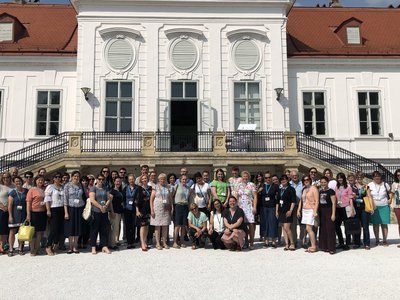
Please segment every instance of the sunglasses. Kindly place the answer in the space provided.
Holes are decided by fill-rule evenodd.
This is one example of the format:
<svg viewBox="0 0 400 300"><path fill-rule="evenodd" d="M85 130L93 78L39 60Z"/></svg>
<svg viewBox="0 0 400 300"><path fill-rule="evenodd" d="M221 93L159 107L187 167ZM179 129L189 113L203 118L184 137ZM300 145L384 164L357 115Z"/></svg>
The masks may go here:
<svg viewBox="0 0 400 300"><path fill-rule="evenodd" d="M105 178L99 178L96 180L101 181L105 180L103 179Z"/></svg>
<svg viewBox="0 0 400 300"><path fill-rule="evenodd" d="M270 179L272 177L269 176L267 177L263 177L266 179Z"/></svg>
<svg viewBox="0 0 400 300"><path fill-rule="evenodd" d="M304 181L310 181L310 178L305 178Z"/></svg>
<svg viewBox="0 0 400 300"><path fill-rule="evenodd" d="M53 177L56 179L60 179L61 177L62 176L57 176L59 175Z"/></svg>
<svg viewBox="0 0 400 300"><path fill-rule="evenodd" d="M109 173L109 171L107 170L103 170L102 173Z"/></svg>
<svg viewBox="0 0 400 300"><path fill-rule="evenodd" d="M190 209L193 211L197 210L199 208L195 207L197 208Z"/></svg>
<svg viewBox="0 0 400 300"><path fill-rule="evenodd" d="M316 171L312 171L309 173L314 173L312 174L318 173Z"/></svg>

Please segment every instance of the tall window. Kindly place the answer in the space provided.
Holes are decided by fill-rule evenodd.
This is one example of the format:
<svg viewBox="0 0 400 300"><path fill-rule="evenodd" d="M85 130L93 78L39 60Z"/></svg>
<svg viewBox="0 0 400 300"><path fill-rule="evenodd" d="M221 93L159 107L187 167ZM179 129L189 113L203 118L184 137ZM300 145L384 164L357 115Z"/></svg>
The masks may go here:
<svg viewBox="0 0 400 300"><path fill-rule="evenodd" d="M259 82L234 82L234 107L235 127L236 130L240 124L256 124L259 130L261 125L260 108L261 97L260 94L260 86Z"/></svg>
<svg viewBox="0 0 400 300"><path fill-rule="evenodd" d="M193 100L197 99L197 82L193 81L175 81L171 82L171 99L193 99Z"/></svg>
<svg viewBox="0 0 400 300"><path fill-rule="evenodd" d="M36 135L42 136L55 135L59 134L60 120L60 111L61 91L38 91L37 102L37 108L36 131Z"/></svg>
<svg viewBox="0 0 400 300"><path fill-rule="evenodd" d="M379 92L358 92L358 107L359 111L360 133L362 135L380 135L381 133L380 116L380 112L381 108L379 100Z"/></svg>
<svg viewBox="0 0 400 300"><path fill-rule="evenodd" d="M129 81L113 81L111 82L106 82L106 98L105 127L105 132L132 132L133 97L133 82Z"/></svg>
<svg viewBox="0 0 400 300"><path fill-rule="evenodd" d="M327 135L326 124L326 109L325 96L324 92L303 92L303 98L304 120L304 133L310 135Z"/></svg>

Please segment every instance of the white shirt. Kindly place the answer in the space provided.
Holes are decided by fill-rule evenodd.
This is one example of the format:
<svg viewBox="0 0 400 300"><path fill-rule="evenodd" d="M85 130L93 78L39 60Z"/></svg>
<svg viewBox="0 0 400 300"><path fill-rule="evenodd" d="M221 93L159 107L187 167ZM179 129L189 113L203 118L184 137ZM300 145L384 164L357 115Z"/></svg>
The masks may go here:
<svg viewBox="0 0 400 300"><path fill-rule="evenodd" d="M191 187L195 194L195 203L199 206L197 207L202 208L207 207L207 205L209 201L209 196L208 194L210 190L210 187L208 183L204 183L203 185L195 184Z"/></svg>
<svg viewBox="0 0 400 300"><path fill-rule="evenodd" d="M388 205L388 191L390 191L390 188L388 184L383 182L381 184L377 184L374 182L369 182L368 186L371 192L372 197L376 206L384 206Z"/></svg>
<svg viewBox="0 0 400 300"><path fill-rule="evenodd" d="M219 233L222 233L224 231L225 227L224 228L223 218L221 213L217 213L211 212L211 214L210 218L213 218L213 230Z"/></svg>

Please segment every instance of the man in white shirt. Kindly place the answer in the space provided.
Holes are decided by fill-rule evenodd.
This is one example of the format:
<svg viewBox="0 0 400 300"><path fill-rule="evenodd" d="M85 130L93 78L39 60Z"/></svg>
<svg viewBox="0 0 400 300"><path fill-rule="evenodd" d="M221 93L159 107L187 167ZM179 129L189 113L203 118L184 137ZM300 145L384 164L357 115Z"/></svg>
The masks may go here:
<svg viewBox="0 0 400 300"><path fill-rule="evenodd" d="M303 185L299 177L299 174L297 170L292 170L290 174L290 179L291 177L290 185L295 189L296 193L296 204L293 210L295 212L297 211L299 203L300 202L303 188ZM300 230L300 235L299 237L303 246L305 239L306 226L299 223L298 221L297 216L293 216L293 221L291 225L291 230L293 234L294 239L297 244L297 225L299 224Z"/></svg>

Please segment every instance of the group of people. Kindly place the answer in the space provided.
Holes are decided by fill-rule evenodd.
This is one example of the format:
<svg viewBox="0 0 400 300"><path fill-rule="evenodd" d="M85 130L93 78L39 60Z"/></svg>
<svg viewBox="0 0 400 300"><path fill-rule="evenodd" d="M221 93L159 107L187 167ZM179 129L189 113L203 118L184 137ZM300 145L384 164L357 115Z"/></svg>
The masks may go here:
<svg viewBox="0 0 400 300"><path fill-rule="evenodd" d="M65 239L68 238L67 254L78 253L89 244L93 255L99 251L109 254L121 245L121 232L129 250L138 243L142 251L149 251L154 237L156 250L170 249L169 226L173 226L173 236L172 247L178 249L186 247L189 241L193 250L206 245L209 239L214 249L228 249L232 251L239 251L245 248L254 250L256 226L259 223L259 235L264 247L278 248L283 234L283 249L291 251L304 247L309 254L320 250L333 254L339 249L347 250L363 246L368 251L371 246L369 224L373 223L376 245L388 246L388 225L392 206L399 223L400 219L400 170L395 171L395 182L390 186L382 180L381 174L376 171L372 174L373 180L367 184L362 173L350 174L338 173L334 179L331 169L325 169L319 178L317 168L311 168L301 179L297 170L287 170L280 176L265 172L259 172L252 177L248 171L239 172L239 167L233 167L229 179L223 169L216 169L213 181L208 171L198 172L190 179L187 168L181 168L179 175L152 172L147 165L143 165L139 176L128 174L125 168L110 172L110 167L103 167L98 175L81 175L78 170L68 174L54 173L48 181L46 171L42 168L35 177L32 172L26 172L22 178L15 167L2 174L0 180L0 253L12 256L16 253L23 255L25 248L24 242L18 241L18 249L14 247L19 227L28 223L35 227L35 236L29 244L30 256L41 254L41 243L48 255L52 256L65 248ZM349 220L360 227L359 231L345 230L345 238L342 232L342 225L348 226ZM87 201L91 204L90 218L83 220L82 213ZM382 241L380 237L380 227L382 232Z"/></svg>

